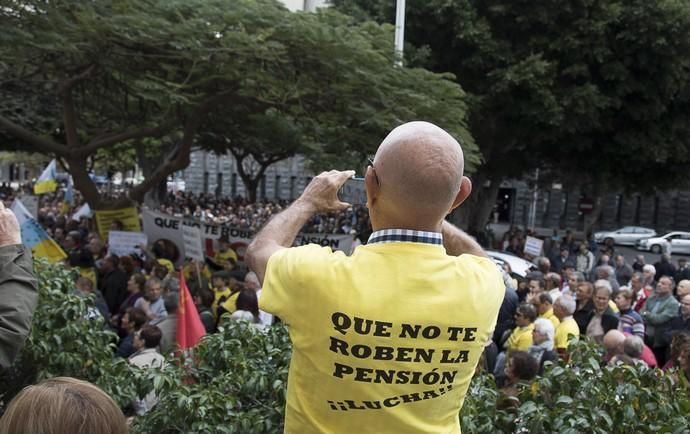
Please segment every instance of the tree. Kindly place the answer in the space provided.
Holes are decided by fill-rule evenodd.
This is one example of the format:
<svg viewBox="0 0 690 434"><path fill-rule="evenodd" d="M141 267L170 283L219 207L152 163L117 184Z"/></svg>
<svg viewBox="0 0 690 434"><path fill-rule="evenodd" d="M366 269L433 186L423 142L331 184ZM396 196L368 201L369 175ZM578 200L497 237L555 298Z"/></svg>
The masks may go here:
<svg viewBox="0 0 690 434"><path fill-rule="evenodd" d="M530 173L536 168L549 169L567 179L568 172L576 172L581 183L597 185L599 191L647 178L645 167L660 168L671 180L686 172L689 145L687 131L689 20L687 1L644 2L598 1L583 0L542 2L488 1L465 0L453 2L433 0L408 2L405 35L411 46L409 61L439 72L451 71L470 95L470 129L485 160L474 176L475 191L460 217L473 233L481 231L487 220L502 180ZM372 17L378 21L391 22L394 16L393 3L384 1L334 0L337 7L361 17ZM604 181L588 181L589 174Z"/></svg>
<svg viewBox="0 0 690 434"><path fill-rule="evenodd" d="M277 25L271 36L281 43L287 54L284 62L268 65L274 79L263 83L266 94L275 93L287 81L299 96L299 104L285 104L268 108L248 102L222 108L211 114L202 134L201 147L221 153L229 150L238 162L238 171L252 199L256 198L256 188L268 165L300 153L305 154L313 169L352 168L359 169L390 129L405 121L424 119L437 123L450 131L463 142L469 168L474 166L480 161L474 142L466 127L466 108L465 95L450 74L435 74L419 68L394 68L393 28L367 23L356 25L351 18L330 10L323 10L315 14L296 14L294 20Z"/></svg>
<svg viewBox="0 0 690 434"><path fill-rule="evenodd" d="M464 130L465 108L462 90L447 77L416 70L395 70L389 45L375 38L391 31L372 24L357 26L349 18L332 11L315 14L291 13L272 0L208 0L80 1L34 2L12 2L0 11L0 25L6 30L0 37L0 75L0 131L17 139L27 149L53 155L64 161L74 179L75 185L94 209L106 205L89 176L86 164L95 153L118 146L133 147L157 141L170 148L142 183L129 191L129 199L140 202L146 192L189 164L189 153L202 130L230 129L214 136L226 138L216 148L231 140L235 150L243 143L233 136L232 123L248 129L238 138L257 133L256 124L244 125L243 120L272 116L286 120L297 119L297 130L306 132L312 144L324 145L323 152L336 154L349 145L370 149L371 131L382 132L411 117L434 110L440 120L447 120L467 140L470 156L476 158L469 134ZM418 91L409 79L424 78L447 93L441 102L431 94ZM401 102L420 104L419 112L414 106L396 107ZM404 90L395 80L408 76ZM236 119L221 117L227 108ZM260 140L244 141L251 149ZM347 133L331 134L347 128L355 130ZM257 161L274 162L275 156ZM376 84L386 85L379 89L369 87Z"/></svg>

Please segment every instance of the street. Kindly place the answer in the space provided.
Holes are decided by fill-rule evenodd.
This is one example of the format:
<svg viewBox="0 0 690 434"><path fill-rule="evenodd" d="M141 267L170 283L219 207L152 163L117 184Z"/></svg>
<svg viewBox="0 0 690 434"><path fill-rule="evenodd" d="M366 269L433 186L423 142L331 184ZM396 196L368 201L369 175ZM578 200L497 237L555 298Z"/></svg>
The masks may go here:
<svg viewBox="0 0 690 434"><path fill-rule="evenodd" d="M623 254L629 264L632 264L637 255L643 254L645 258L645 262L648 264L653 264L658 261L659 261L661 254L655 254L648 252L637 250L631 246L622 246L616 245L615 250L616 254ZM677 260L680 258L688 258L688 255L684 255L672 254L672 263L677 266Z"/></svg>

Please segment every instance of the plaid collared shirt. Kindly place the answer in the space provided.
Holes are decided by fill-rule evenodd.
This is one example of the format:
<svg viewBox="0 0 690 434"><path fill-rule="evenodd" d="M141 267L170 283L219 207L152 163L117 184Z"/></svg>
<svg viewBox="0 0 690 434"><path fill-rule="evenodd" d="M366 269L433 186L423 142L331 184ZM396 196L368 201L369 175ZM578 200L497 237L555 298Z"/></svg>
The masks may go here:
<svg viewBox="0 0 690 434"><path fill-rule="evenodd" d="M372 233L368 240L367 244L398 242L407 242L424 243L438 245L443 245L443 238L441 233L436 232L420 231L404 229L384 229Z"/></svg>

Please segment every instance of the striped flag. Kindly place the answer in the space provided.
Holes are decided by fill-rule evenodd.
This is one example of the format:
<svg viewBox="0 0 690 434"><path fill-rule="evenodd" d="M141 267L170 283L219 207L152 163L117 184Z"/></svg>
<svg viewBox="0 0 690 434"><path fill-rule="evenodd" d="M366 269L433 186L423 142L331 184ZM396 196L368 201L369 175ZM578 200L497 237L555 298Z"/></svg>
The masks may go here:
<svg viewBox="0 0 690 434"><path fill-rule="evenodd" d="M38 195L53 192L57 189L57 180L56 161L57 160L53 159L46 168L36 182L34 186L34 194Z"/></svg>
<svg viewBox="0 0 690 434"><path fill-rule="evenodd" d="M67 256L60 246L55 242L32 216L20 200L15 199L11 207L17 219L21 231L22 243L27 247L31 249L34 256L48 259L51 262L57 262L65 259Z"/></svg>

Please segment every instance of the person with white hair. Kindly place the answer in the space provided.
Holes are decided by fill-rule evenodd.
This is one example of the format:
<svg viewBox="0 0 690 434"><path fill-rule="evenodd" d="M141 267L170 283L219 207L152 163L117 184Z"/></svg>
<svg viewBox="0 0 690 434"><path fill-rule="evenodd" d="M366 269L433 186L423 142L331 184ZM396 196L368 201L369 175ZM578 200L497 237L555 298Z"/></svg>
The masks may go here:
<svg viewBox="0 0 690 434"><path fill-rule="evenodd" d="M563 295L554 302L554 314L559 318L560 322L555 331L554 342L554 346L559 353L563 353L567 350L569 341L572 337L579 338L580 332L577 322L574 320L573 315L576 309L576 301L569 295Z"/></svg>
<svg viewBox="0 0 690 434"><path fill-rule="evenodd" d="M547 319L543 318L537 318L534 323L534 328L532 332L533 345L529 347L527 351L539 364L541 373L543 369L544 362L556 360L557 356L554 351L554 343L555 329L553 323Z"/></svg>

